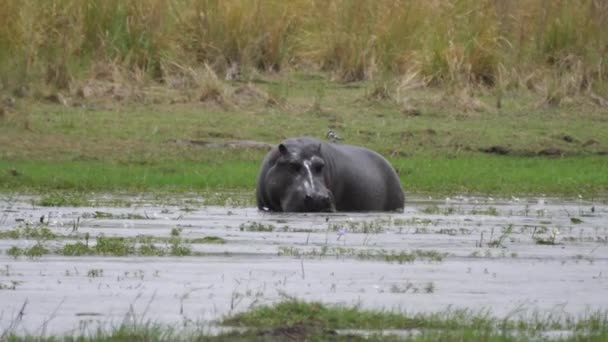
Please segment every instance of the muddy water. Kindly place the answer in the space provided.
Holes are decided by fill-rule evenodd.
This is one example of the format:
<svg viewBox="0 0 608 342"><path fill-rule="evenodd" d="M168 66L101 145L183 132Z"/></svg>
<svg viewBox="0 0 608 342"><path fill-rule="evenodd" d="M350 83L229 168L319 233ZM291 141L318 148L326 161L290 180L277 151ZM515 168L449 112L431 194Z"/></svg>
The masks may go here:
<svg viewBox="0 0 608 342"><path fill-rule="evenodd" d="M92 331L100 326L111 327L126 321L150 321L182 326L205 325L227 314L245 310L255 305L275 303L289 297L341 304L358 304L365 308L421 312L442 311L449 307L491 311L495 315L558 314L581 315L591 311L608 309L608 207L605 201L577 199L570 201L550 198L502 199L463 197L435 199L427 198L409 199L404 212L391 214L268 214L252 208L206 206L188 199L169 204L139 200L129 208L97 207L73 208L53 208L34 206L30 198L20 197L0 201L0 231L6 231L26 225L36 226L44 214L44 221L53 232L65 237L43 242L53 251L89 233L91 245L95 245L95 236L139 236L170 237L173 228L178 228L182 239L217 237L226 240L225 244L186 243L195 256L124 257L108 256L64 256L53 253L36 258L20 257L16 259L5 253L13 246L24 248L35 245L37 240L0 239L0 328L3 332L11 326L18 333L48 334ZM413 255L415 259L385 260L396 255Z"/></svg>

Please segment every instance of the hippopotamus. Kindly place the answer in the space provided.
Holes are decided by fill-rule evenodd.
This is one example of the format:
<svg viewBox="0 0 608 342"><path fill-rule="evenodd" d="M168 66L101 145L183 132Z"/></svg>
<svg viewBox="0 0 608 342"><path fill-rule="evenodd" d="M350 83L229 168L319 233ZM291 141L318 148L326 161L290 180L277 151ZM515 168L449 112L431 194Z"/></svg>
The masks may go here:
<svg viewBox="0 0 608 342"><path fill-rule="evenodd" d="M289 212L380 211L402 211L404 207L404 196L398 175L386 159L376 152L363 147L324 141L309 137L288 138L273 148L263 160L257 179L256 195L258 209L266 211Z"/></svg>

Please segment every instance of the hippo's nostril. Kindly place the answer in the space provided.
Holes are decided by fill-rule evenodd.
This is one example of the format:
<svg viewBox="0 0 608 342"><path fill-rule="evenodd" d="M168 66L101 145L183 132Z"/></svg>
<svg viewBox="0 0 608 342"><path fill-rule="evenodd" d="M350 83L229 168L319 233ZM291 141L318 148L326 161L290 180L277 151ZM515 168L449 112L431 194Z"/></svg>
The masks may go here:
<svg viewBox="0 0 608 342"><path fill-rule="evenodd" d="M309 211L314 212L324 211L333 207L332 203L331 198L327 195L316 193L309 194L305 194L303 199L305 211Z"/></svg>
<svg viewBox="0 0 608 342"><path fill-rule="evenodd" d="M329 196L326 196L322 198L322 203L323 207L328 208L331 206L331 200Z"/></svg>

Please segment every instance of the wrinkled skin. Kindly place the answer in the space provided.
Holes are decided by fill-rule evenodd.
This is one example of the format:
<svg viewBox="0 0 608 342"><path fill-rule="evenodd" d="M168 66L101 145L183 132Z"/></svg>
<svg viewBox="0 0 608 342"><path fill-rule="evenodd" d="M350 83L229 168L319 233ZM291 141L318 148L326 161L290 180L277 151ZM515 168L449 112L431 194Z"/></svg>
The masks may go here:
<svg viewBox="0 0 608 342"><path fill-rule="evenodd" d="M287 139L270 151L265 158L258 175L256 197L259 210L290 212L357 211L402 211L404 206L404 196L398 176L386 159L369 149L350 145L331 143L308 137Z"/></svg>

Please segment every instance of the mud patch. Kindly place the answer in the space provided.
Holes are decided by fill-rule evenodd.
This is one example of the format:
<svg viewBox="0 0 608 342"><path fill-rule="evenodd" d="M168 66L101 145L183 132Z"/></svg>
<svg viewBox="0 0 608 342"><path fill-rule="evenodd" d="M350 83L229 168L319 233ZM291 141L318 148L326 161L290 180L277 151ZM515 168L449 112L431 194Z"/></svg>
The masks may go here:
<svg viewBox="0 0 608 342"><path fill-rule="evenodd" d="M511 150L507 147L499 145L495 145L487 148L481 148L480 151L485 153L501 155L507 155L511 153Z"/></svg>
<svg viewBox="0 0 608 342"><path fill-rule="evenodd" d="M243 149L254 149L267 150L271 149L274 145L269 143L261 142L250 140L237 140L215 141L200 140L182 139L173 139L168 141L171 143L185 145L190 145L206 147L211 148L220 148Z"/></svg>
<svg viewBox="0 0 608 342"><path fill-rule="evenodd" d="M599 144L600 143L596 140L594 139L590 139L586 141L582 144L583 147L598 146Z"/></svg>
<svg viewBox="0 0 608 342"><path fill-rule="evenodd" d="M567 153L561 149L557 147L549 147L538 151L537 155L538 154L540 156L547 156L556 157L563 156Z"/></svg>
<svg viewBox="0 0 608 342"><path fill-rule="evenodd" d="M579 143L579 140L572 136L568 134L560 134L562 135L558 135L554 136L554 138L562 141L569 144L575 143Z"/></svg>
<svg viewBox="0 0 608 342"><path fill-rule="evenodd" d="M270 96L265 92L253 86L247 85L236 88L233 92L233 96L235 103L241 106L249 106L262 103L266 103L270 100Z"/></svg>

